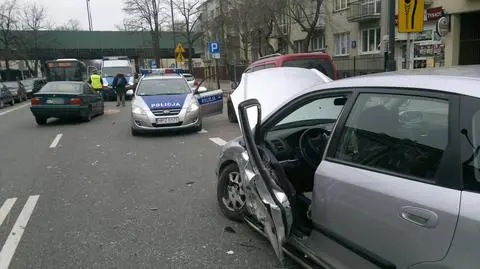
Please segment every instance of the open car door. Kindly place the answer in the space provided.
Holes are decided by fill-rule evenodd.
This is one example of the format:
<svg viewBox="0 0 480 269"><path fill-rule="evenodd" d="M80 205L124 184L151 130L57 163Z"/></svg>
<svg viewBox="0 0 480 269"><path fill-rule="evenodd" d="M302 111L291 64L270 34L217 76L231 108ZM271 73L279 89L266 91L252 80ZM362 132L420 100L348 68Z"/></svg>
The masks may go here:
<svg viewBox="0 0 480 269"><path fill-rule="evenodd" d="M201 86L201 82L195 90L195 95L201 107L201 113L202 117L204 117L223 113L223 90L220 89L216 90L208 91L206 87Z"/></svg>
<svg viewBox="0 0 480 269"><path fill-rule="evenodd" d="M257 146L255 137L250 127L249 116L247 112L248 109L252 110L256 108L257 114L257 118L256 131L260 127L261 111L260 103L255 99L249 99L239 104L239 121L242 127L242 131L251 166L252 173L247 173L247 186L246 188L247 204L254 213L257 220L262 224L264 234L269 240L278 258L283 262L284 258L282 247L290 231L293 221L291 205L287 195L280 185L278 175L268 164L268 160L267 153ZM252 223L249 223L251 225L258 226Z"/></svg>

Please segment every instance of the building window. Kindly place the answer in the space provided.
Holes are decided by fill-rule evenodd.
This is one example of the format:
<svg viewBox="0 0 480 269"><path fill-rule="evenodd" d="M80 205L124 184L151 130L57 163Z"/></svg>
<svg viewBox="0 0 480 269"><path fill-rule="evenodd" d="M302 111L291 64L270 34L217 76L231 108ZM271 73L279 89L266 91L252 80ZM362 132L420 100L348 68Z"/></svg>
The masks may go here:
<svg viewBox="0 0 480 269"><path fill-rule="evenodd" d="M335 42L335 56L344 56L349 54L349 53L350 33L348 32L344 33L341 33L335 34L334 38Z"/></svg>
<svg viewBox="0 0 480 269"><path fill-rule="evenodd" d="M361 31L361 52L364 53L378 53L380 48L379 47L381 40L381 32L380 28L372 28L370 29L365 29Z"/></svg>
<svg viewBox="0 0 480 269"><path fill-rule="evenodd" d="M320 50L325 48L325 41L324 36L316 36L318 37L313 37L311 40L311 50L313 51Z"/></svg>
<svg viewBox="0 0 480 269"><path fill-rule="evenodd" d="M299 41L294 41L294 44L295 52L298 53L302 52L302 47L303 43L302 40L297 40Z"/></svg>
<svg viewBox="0 0 480 269"><path fill-rule="evenodd" d="M349 0L333 0L335 1L335 5L334 10L336 11L346 9L348 4L347 5L348 1Z"/></svg>

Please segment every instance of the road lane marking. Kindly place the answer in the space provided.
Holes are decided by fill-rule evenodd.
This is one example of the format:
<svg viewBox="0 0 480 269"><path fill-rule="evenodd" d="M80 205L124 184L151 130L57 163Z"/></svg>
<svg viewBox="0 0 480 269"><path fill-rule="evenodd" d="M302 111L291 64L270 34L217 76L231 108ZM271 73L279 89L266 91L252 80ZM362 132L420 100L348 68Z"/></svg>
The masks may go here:
<svg viewBox="0 0 480 269"><path fill-rule="evenodd" d="M208 131L204 129L201 129L203 130L196 132L200 134L207 133L208 133Z"/></svg>
<svg viewBox="0 0 480 269"><path fill-rule="evenodd" d="M15 223L6 241L0 252L0 269L8 269L10 263L23 234L34 209L39 198L39 195L35 195L29 197L27 201Z"/></svg>
<svg viewBox="0 0 480 269"><path fill-rule="evenodd" d="M58 133L50 145L50 148L56 148L63 135L61 132L59 135Z"/></svg>
<svg viewBox="0 0 480 269"><path fill-rule="evenodd" d="M6 200L0 209L0 226L2 225L5 219L8 215L10 211L15 203L17 199L16 197L14 198L10 198Z"/></svg>
<svg viewBox="0 0 480 269"><path fill-rule="evenodd" d="M224 146L227 142L221 138L217 137L212 137L214 138L209 138L212 142L220 146Z"/></svg>
<svg viewBox="0 0 480 269"><path fill-rule="evenodd" d="M14 111L18 110L30 105L30 103L26 103L28 104L22 104L24 105L17 106L14 108L1 112L0 111L0 116L2 116Z"/></svg>

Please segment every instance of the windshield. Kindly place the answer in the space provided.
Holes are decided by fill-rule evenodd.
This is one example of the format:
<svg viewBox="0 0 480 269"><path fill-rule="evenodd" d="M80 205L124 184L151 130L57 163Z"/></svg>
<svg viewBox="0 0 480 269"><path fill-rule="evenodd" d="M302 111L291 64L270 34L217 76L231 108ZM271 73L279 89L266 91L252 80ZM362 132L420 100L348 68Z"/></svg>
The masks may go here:
<svg viewBox="0 0 480 269"><path fill-rule="evenodd" d="M284 62L283 65L285 67L295 67L311 69L314 68L326 75L332 79L334 79L333 69L331 64L328 60L319 58L305 58L307 59L303 59L289 60Z"/></svg>
<svg viewBox="0 0 480 269"><path fill-rule="evenodd" d="M193 75L189 74L183 74L183 75L187 81L193 81L194 79Z"/></svg>
<svg viewBox="0 0 480 269"><path fill-rule="evenodd" d="M149 79L147 80L142 80L138 87L137 91L137 95L142 96L155 95L159 95L182 94L191 93L191 90L185 80L181 79Z"/></svg>
<svg viewBox="0 0 480 269"><path fill-rule="evenodd" d="M80 93L82 88L81 84L74 83L76 84L70 83L48 83L44 87L43 86L39 92L43 92L66 93Z"/></svg>
<svg viewBox="0 0 480 269"><path fill-rule="evenodd" d="M102 70L102 76L105 77L114 76L118 74L118 73L122 73L125 75L130 75L133 73L132 68L125 66L123 67L104 67Z"/></svg>

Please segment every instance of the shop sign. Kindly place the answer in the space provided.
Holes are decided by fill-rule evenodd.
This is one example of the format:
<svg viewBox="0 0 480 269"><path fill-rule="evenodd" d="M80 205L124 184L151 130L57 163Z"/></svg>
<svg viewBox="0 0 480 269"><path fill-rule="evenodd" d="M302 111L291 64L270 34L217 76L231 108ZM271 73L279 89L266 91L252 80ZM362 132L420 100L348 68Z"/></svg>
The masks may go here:
<svg viewBox="0 0 480 269"><path fill-rule="evenodd" d="M434 8L429 8L425 10L424 19L424 21L435 21L439 19L444 15L444 11L443 7L432 7ZM395 15L395 25L398 25L398 15Z"/></svg>
<svg viewBox="0 0 480 269"><path fill-rule="evenodd" d="M436 30L437 34L442 37L448 34L450 30L450 25L449 18L445 16L443 17L442 17L437 21Z"/></svg>

